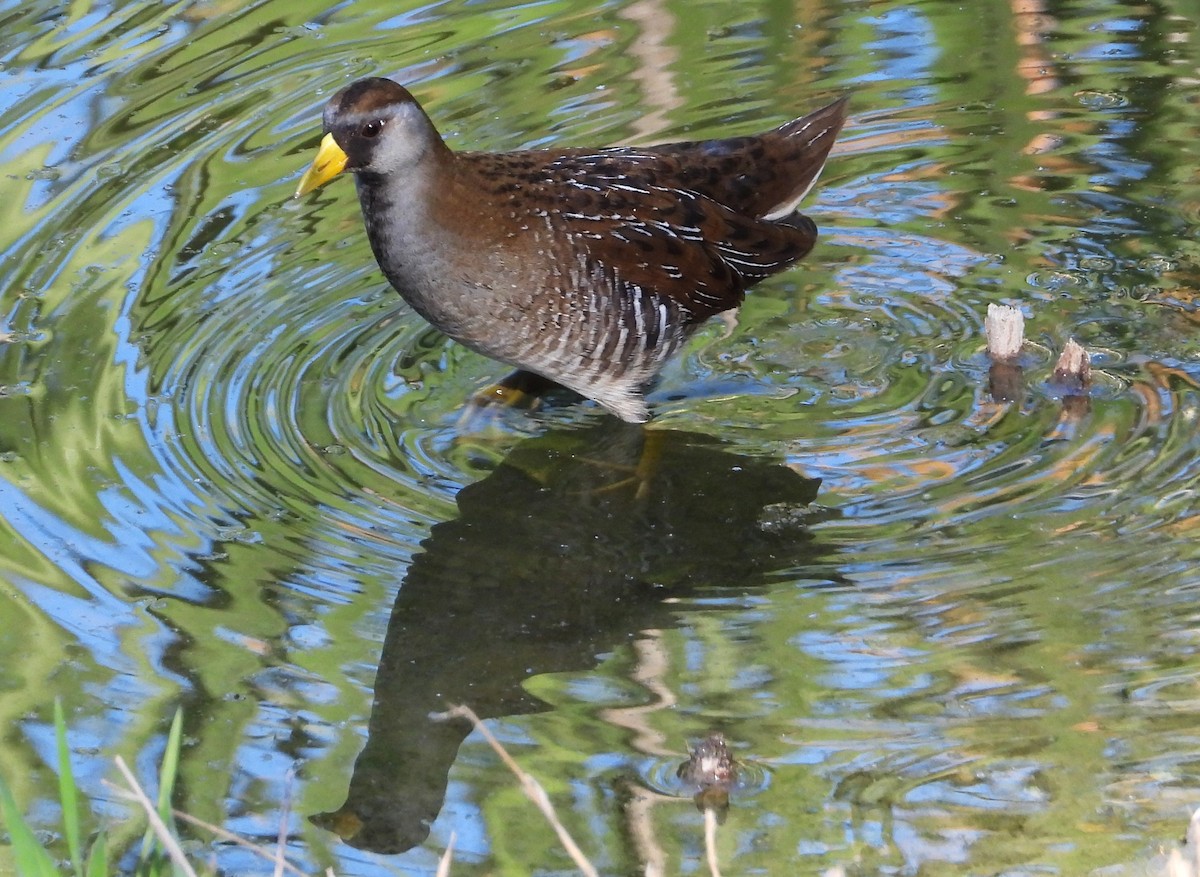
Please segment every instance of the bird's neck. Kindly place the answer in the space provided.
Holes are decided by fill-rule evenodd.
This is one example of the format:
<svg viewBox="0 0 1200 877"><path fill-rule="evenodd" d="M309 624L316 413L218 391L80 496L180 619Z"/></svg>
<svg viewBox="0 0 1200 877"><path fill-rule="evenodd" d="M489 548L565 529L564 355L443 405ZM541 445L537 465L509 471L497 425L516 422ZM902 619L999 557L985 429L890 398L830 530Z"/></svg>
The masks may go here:
<svg viewBox="0 0 1200 877"><path fill-rule="evenodd" d="M477 297L476 261L489 244L487 211L480 206L477 189L473 196L463 190L464 183L451 164L408 174L402 178L359 173L356 182L369 240L377 262L389 281L421 316L438 328L472 346L481 346L480 338L486 337L485 303Z"/></svg>
<svg viewBox="0 0 1200 877"><path fill-rule="evenodd" d="M409 299L409 290L417 291L422 287L425 276L430 273L430 257L436 259L437 247L429 239L432 233L429 227L427 191L432 182L423 174L409 174L402 178L360 172L356 177L357 190L369 240L378 264L393 285Z"/></svg>

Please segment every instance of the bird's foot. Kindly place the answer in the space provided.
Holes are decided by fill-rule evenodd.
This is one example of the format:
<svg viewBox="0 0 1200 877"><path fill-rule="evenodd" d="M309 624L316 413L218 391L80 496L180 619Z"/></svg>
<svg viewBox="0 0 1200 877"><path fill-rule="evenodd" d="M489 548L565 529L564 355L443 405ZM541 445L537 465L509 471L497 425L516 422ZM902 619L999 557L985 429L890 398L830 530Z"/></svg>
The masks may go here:
<svg viewBox="0 0 1200 877"><path fill-rule="evenodd" d="M492 422L496 419L498 411L517 410L533 411L542 406L544 394L562 388L548 378L527 371L517 370L500 381L475 394L463 411L458 424L461 431L478 431L478 427Z"/></svg>
<svg viewBox="0 0 1200 877"><path fill-rule="evenodd" d="M597 489L600 493L627 489L632 487L638 500L643 501L649 497L651 484L659 469L666 433L659 430L642 428L642 447L634 465L616 466L602 461L583 458L585 462L598 466L616 469L621 472L628 473L626 477Z"/></svg>

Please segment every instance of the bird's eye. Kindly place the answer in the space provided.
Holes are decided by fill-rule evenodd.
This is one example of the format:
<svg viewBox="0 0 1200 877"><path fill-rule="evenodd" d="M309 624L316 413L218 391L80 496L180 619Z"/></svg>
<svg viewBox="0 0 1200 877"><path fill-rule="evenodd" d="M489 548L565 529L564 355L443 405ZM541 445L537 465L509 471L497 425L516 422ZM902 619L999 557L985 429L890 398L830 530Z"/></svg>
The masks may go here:
<svg viewBox="0 0 1200 877"><path fill-rule="evenodd" d="M370 139L375 137L381 132L384 123L380 120L373 120L363 125L360 132L361 136Z"/></svg>

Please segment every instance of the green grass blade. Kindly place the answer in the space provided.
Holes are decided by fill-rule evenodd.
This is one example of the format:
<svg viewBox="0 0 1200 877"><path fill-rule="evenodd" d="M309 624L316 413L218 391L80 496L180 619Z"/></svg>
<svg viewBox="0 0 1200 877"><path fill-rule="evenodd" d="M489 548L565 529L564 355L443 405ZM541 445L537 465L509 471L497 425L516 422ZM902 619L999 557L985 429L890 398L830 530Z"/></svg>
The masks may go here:
<svg viewBox="0 0 1200 877"><path fill-rule="evenodd" d="M109 873L107 841L106 836L102 831L93 842L89 855L85 873L87 877L108 877Z"/></svg>
<svg viewBox="0 0 1200 877"><path fill-rule="evenodd" d="M177 709L169 732L158 779L159 785L157 809L165 825L173 830L174 822L171 812L171 802L179 764L182 735L182 711ZM166 869L165 873L170 873L170 864L164 856L155 855L158 845L152 827L148 825L142 843L140 858L145 873L159 873L155 870L159 865Z"/></svg>
<svg viewBox="0 0 1200 877"><path fill-rule="evenodd" d="M54 708L54 719L57 747L59 793L62 812L63 828L74 873L78 877L82 877L82 862L79 799L78 789L73 776L67 739L67 730L61 700L56 697Z"/></svg>
<svg viewBox="0 0 1200 877"><path fill-rule="evenodd" d="M182 737L182 710L177 708L169 733L160 774L160 782L158 800L158 812L164 823L169 826L174 825L171 810L171 804L175 782L177 776Z"/></svg>
<svg viewBox="0 0 1200 877"><path fill-rule="evenodd" d="M158 802L158 811L160 817L172 835L178 837L172 812L172 799L178 772L182 739L182 709L177 709L169 732L160 773L160 784ZM164 857L164 872L175 877L182 877L182 873L177 865L171 860Z"/></svg>
<svg viewBox="0 0 1200 877"><path fill-rule="evenodd" d="M22 877L59 877L53 860L40 843L18 809L7 784L0 778L0 814L10 836L12 850L18 873Z"/></svg>

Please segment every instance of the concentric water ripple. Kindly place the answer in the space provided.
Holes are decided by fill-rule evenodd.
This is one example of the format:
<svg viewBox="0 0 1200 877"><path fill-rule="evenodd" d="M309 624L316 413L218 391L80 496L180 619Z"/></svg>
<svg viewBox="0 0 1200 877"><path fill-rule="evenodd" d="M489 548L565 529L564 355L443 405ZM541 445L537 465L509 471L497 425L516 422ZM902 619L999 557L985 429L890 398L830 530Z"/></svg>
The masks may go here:
<svg viewBox="0 0 1200 877"><path fill-rule="evenodd" d="M513 802L511 781L475 737L449 758L447 801L421 848L384 858L357 848L344 805L359 782L376 793L411 781L388 734L404 724L377 706L423 671L440 686L472 668L471 696L495 702L505 740L539 774L612 873L637 871L626 804L675 807L656 823L676 871L700 869L699 816L669 777L686 741L720 727L755 766L720 838L748 872L845 865L871 871L1070 869L1178 832L1177 814L1195 805L1200 334L1195 331L1198 196L1194 171L1194 35L1186 19L1114 4L1014 16L1004 3L979 13L933 2L760 9L744 4L581 3L289 4L0 4L8 44L0 52L0 154L6 162L0 305L0 658L0 714L10 732L0 768L39 815L55 811L47 691L64 696L77 754L104 754L81 768L85 788L108 813L121 806L99 781L116 751L152 774L168 717L181 702L189 719L183 807L272 842L288 800L291 852L342 873L431 872L452 831L466 838L455 872L559 868ZM424 100L454 146L483 149L745 133L849 92L853 118L810 203L823 235L805 264L758 286L731 322L708 325L651 392L658 430L716 441L703 469L667 472L679 514L644 526L645 504L574 542L562 528L588 497L602 504L642 476L653 508L654 470L610 461L605 415L586 403L504 414L481 426L459 418L467 399L506 370L444 339L409 311L375 269L348 181L297 202L290 195L317 139L323 98L356 75L398 75ZM997 400L981 327L993 301L1024 309L1028 340L1013 401ZM774 503L713 485L750 471L769 485L819 477L814 504ZM1092 386L1073 398L1051 380L1056 355L1073 336L1092 353ZM721 522L749 507L752 533L714 529L688 553L684 521ZM688 582L711 548L725 562L699 576L709 590L661 603L671 584ZM654 529L637 561L613 571L620 544ZM215 847L223 871L248 872L240 852ZM632 476L587 494L599 466ZM537 467L575 474L565 498ZM727 560L761 537L773 546L739 564ZM421 728L424 700L391 707ZM960 51L965 33L988 47L986 62ZM618 598L592 590L618 580Z"/></svg>

